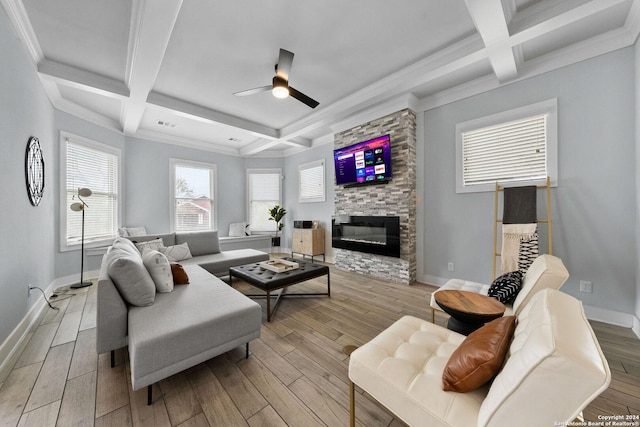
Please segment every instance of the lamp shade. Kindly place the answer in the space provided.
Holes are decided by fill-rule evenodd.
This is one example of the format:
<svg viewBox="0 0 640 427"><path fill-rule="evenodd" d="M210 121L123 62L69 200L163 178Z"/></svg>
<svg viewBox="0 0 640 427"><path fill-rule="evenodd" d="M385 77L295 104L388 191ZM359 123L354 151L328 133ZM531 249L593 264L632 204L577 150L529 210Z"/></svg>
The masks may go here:
<svg viewBox="0 0 640 427"><path fill-rule="evenodd" d="M84 208L84 204L79 202L75 202L70 205L70 209L77 212L82 211Z"/></svg>
<svg viewBox="0 0 640 427"><path fill-rule="evenodd" d="M92 195L92 191L88 188L79 188L78 191L78 195L82 197L88 197Z"/></svg>

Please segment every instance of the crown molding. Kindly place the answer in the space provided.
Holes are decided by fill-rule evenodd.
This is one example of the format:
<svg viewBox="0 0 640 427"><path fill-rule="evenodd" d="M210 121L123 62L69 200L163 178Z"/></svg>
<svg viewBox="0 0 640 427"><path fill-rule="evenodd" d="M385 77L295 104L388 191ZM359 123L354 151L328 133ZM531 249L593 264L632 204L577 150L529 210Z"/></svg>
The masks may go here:
<svg viewBox="0 0 640 427"><path fill-rule="evenodd" d="M238 149L226 147L218 145L213 145L209 142L174 136L164 134L143 129L138 131L133 135L128 135L131 137L145 140L190 148L238 157L242 157Z"/></svg>
<svg viewBox="0 0 640 427"><path fill-rule="evenodd" d="M417 110L418 100L413 94L409 93L398 97L382 104L376 105L367 109L350 116L343 121L337 122L330 126L333 133L339 133L345 130L350 129L361 124L374 120L404 109L409 109L415 112Z"/></svg>
<svg viewBox="0 0 640 427"><path fill-rule="evenodd" d="M32 26L22 0L0 0L6 11L9 18L19 38L23 42L33 61L33 64L37 64L44 59L44 54L37 39L35 32Z"/></svg>

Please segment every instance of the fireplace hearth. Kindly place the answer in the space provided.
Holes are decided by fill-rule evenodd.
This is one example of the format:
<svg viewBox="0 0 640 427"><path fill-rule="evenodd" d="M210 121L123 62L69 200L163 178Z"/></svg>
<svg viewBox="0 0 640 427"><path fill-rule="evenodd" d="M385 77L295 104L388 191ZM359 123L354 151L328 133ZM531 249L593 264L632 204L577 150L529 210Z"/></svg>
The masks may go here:
<svg viewBox="0 0 640 427"><path fill-rule="evenodd" d="M393 257L400 257L400 226L399 217L395 216L360 216L340 215L333 217L332 224L332 247Z"/></svg>

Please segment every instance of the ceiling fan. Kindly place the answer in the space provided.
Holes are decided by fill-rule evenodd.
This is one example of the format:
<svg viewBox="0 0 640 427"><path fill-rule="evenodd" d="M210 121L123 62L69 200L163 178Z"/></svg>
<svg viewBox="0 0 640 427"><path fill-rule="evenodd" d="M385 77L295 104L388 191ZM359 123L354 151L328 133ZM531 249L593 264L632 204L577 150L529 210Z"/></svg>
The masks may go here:
<svg viewBox="0 0 640 427"><path fill-rule="evenodd" d="M284 49L280 49L278 62L275 66L276 75L273 78L272 85L263 86L234 93L237 96L246 96L271 90L273 95L278 98L285 98L289 95L310 107L315 109L320 103L292 87L288 85L289 74L292 64L294 53Z"/></svg>

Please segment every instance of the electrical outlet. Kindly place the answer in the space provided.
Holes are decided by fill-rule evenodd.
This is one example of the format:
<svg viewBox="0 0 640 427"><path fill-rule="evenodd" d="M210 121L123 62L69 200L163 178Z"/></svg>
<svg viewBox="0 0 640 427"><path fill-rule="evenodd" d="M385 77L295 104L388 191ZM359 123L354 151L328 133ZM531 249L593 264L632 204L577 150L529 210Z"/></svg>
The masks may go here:
<svg viewBox="0 0 640 427"><path fill-rule="evenodd" d="M454 264L453 262L449 262L448 265L448 271L453 272L454 270Z"/></svg>
<svg viewBox="0 0 640 427"><path fill-rule="evenodd" d="M580 286L580 292L591 293L593 292L592 283L591 281L580 280L579 284Z"/></svg>

